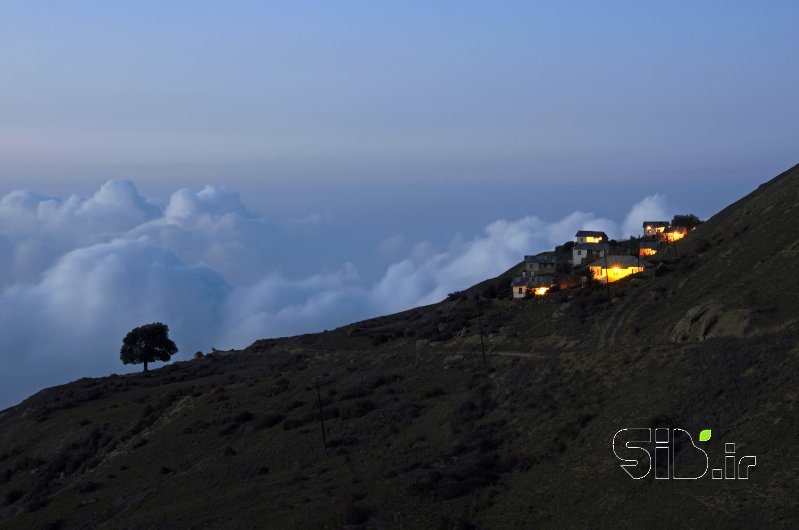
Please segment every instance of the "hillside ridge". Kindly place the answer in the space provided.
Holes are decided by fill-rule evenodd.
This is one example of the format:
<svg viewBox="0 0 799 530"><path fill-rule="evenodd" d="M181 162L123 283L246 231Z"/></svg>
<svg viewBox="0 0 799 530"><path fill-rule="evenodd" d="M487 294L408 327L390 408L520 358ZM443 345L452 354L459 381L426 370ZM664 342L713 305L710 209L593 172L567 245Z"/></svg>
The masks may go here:
<svg viewBox="0 0 799 530"><path fill-rule="evenodd" d="M791 222L799 215L799 166L795 166L716 214L677 244L676 253L657 258L658 272L650 277L630 277L608 286L555 293L543 300L510 300L509 281L521 265L432 305L351 324L328 332L257 341L247 348L167 365L149 372L82 380L43 390L0 414L0 522L14 528L235 528L266 525L278 528L439 528L636 526L649 523L656 506L662 525L791 527L799 525L799 506L796 499L799 353L799 282L794 259L799 247ZM627 427L681 427L694 434L710 428L714 434L704 447L717 464L728 441L759 460L748 481L633 481L622 471L610 448L614 432Z"/></svg>

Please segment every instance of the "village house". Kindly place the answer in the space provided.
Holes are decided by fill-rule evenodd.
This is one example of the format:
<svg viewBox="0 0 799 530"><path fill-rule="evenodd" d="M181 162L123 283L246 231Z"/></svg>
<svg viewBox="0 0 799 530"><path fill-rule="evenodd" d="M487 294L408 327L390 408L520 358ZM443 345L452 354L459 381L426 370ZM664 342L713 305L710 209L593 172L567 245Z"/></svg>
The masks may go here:
<svg viewBox="0 0 799 530"><path fill-rule="evenodd" d="M527 297L528 293L527 278L523 277L512 277L511 287L513 296L514 299L523 298Z"/></svg>
<svg viewBox="0 0 799 530"><path fill-rule="evenodd" d="M610 242L606 233L601 231L581 230L575 234L575 242L568 242L555 248L555 251L542 252L538 254L524 256L524 267L520 276L513 278L511 283L513 298L525 298L529 296L544 296L551 292L579 287L585 284L585 273L589 273L594 279L603 283L612 283L631 275L654 269L653 265L644 259L666 250L671 244L687 235L688 231L695 229L680 225L685 224L691 226L690 221L700 222L694 216L675 216L675 225L665 221L647 221L643 223L644 236L614 243L615 252L625 255L612 255ZM686 222L677 223L679 217L686 217ZM568 261L571 261L571 276L568 271Z"/></svg>
<svg viewBox="0 0 799 530"><path fill-rule="evenodd" d="M613 255L609 255L604 258L596 261L588 265L594 279L603 283L612 283L630 275L639 273L652 266L652 264L638 257L626 255L622 256Z"/></svg>
<svg viewBox="0 0 799 530"><path fill-rule="evenodd" d="M555 252L543 252L536 255L530 256L525 256L525 270L522 276L532 276L544 273L554 273L556 270L556 256Z"/></svg>
<svg viewBox="0 0 799 530"><path fill-rule="evenodd" d="M664 235L665 239L670 243L674 242L685 237L688 231L687 227L681 226L670 226L664 230Z"/></svg>
<svg viewBox="0 0 799 530"><path fill-rule="evenodd" d="M583 243L600 243L608 241L608 237L606 233L599 231L593 231L579 230L575 235L576 241L578 244Z"/></svg>
<svg viewBox="0 0 799 530"><path fill-rule="evenodd" d="M665 231L671 224L667 221L644 221L643 226L644 236L653 237L657 236Z"/></svg>
<svg viewBox="0 0 799 530"><path fill-rule="evenodd" d="M572 266L580 266L584 261L588 261L604 257L609 251L609 243L579 243L572 248Z"/></svg>
<svg viewBox="0 0 799 530"><path fill-rule="evenodd" d="M646 257L654 255L659 251L662 244L659 240L639 240L638 244L639 246L639 257Z"/></svg>
<svg viewBox="0 0 799 530"><path fill-rule="evenodd" d="M531 295L538 296L544 296L556 283L554 277L550 275L536 275L538 276L515 277L512 280L512 284L513 299L524 298Z"/></svg>

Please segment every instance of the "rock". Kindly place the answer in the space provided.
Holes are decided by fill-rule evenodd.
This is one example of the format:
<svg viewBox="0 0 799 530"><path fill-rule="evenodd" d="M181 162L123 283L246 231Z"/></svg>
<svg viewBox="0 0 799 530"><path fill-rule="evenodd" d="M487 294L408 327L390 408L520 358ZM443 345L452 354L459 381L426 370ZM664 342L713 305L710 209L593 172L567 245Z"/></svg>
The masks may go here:
<svg viewBox="0 0 799 530"><path fill-rule="evenodd" d="M700 306L696 306L688 310L685 316L693 322L706 312L708 308Z"/></svg>
<svg viewBox="0 0 799 530"><path fill-rule="evenodd" d="M717 305L709 305L707 306L697 306L688 310L683 318L676 323L670 335L670 341L678 343L693 341L701 342L709 338L729 336L743 337L748 324L751 311L747 309L737 309L729 310Z"/></svg>
<svg viewBox="0 0 799 530"><path fill-rule="evenodd" d="M463 355L455 354L446 357L443 362L446 365L450 364L454 362L459 361L463 359Z"/></svg>
<svg viewBox="0 0 799 530"><path fill-rule="evenodd" d="M568 302L558 306L552 314L552 318L556 320L563 317L565 315L571 304L572 303Z"/></svg>

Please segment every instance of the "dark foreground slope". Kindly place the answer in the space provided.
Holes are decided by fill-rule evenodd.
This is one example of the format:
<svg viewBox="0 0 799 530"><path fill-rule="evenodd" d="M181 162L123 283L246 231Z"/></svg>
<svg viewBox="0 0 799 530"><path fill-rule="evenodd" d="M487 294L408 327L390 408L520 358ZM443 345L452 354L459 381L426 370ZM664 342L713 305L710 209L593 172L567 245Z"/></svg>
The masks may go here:
<svg viewBox="0 0 799 530"><path fill-rule="evenodd" d="M43 528L405 527L409 528L654 526L659 527L798 527L796 489L798 482L799 319L799 235L794 227L799 216L799 169L793 168L714 217L662 258L658 276L630 279L606 289L559 293L545 303L506 300L507 278L487 281L442 303L352 325L323 334L260 341L244 351L173 364L150 373L85 380L43 391L0 415L0 517L8 527ZM682 427L697 437L700 429L712 428L712 439L704 443L714 467L721 467L725 442L735 442L737 454L758 456L749 480L632 480L620 469L611 449L612 434L624 427ZM478 312L482 317L488 354L485 365L480 350ZM317 400L317 382L325 419L327 450L323 445Z"/></svg>

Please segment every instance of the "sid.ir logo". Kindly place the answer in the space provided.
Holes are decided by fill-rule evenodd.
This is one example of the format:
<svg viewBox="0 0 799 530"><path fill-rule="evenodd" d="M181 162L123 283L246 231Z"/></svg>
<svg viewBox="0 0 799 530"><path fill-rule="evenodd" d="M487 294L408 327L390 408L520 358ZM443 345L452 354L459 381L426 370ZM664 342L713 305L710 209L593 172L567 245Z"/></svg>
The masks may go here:
<svg viewBox="0 0 799 530"><path fill-rule="evenodd" d="M612 446L614 454L621 462L620 467L632 478L637 480L647 477L654 467L656 479L672 479L695 480L704 477L710 467L710 459L707 452L695 444L690 432L680 428L626 428L618 431L613 435ZM737 457L734 443L724 443L723 466L711 469L711 479L748 479L750 471L757 463L757 456L749 455ZM699 442L707 442L711 437L710 428L700 431ZM654 430L654 442L652 436Z"/></svg>

